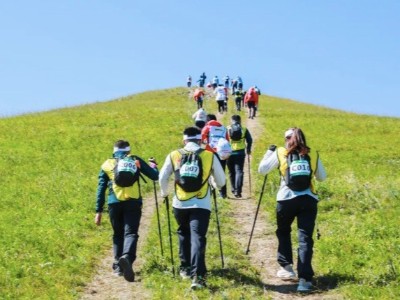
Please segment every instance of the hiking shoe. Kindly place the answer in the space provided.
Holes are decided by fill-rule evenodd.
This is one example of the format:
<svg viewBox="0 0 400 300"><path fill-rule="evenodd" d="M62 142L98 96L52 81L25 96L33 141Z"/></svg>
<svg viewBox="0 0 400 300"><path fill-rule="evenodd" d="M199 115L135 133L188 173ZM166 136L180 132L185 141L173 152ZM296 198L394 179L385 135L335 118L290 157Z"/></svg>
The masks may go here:
<svg viewBox="0 0 400 300"><path fill-rule="evenodd" d="M134 282L135 276L132 267L132 265L129 260L127 255L122 255L124 256L121 256L118 263L122 270L125 280L129 282Z"/></svg>
<svg viewBox="0 0 400 300"><path fill-rule="evenodd" d="M310 281L306 281L305 279L301 278L300 277L297 289L298 292L307 293L312 291L312 282Z"/></svg>
<svg viewBox="0 0 400 300"><path fill-rule="evenodd" d="M285 267L281 267L278 271L277 273L277 277L281 278L283 280L296 280L296 275L294 271L293 270L292 265L286 265Z"/></svg>
<svg viewBox="0 0 400 300"><path fill-rule="evenodd" d="M227 195L221 192L220 191L220 196L221 198L226 199L227 197Z"/></svg>
<svg viewBox="0 0 400 300"><path fill-rule="evenodd" d="M194 290L201 289L206 287L206 283L204 277L202 276L197 276L195 275L192 280L191 289Z"/></svg>
<svg viewBox="0 0 400 300"><path fill-rule="evenodd" d="M188 279L190 279L191 275L190 277L190 267L181 267L180 270L179 275L180 273L181 278L185 280Z"/></svg>
<svg viewBox="0 0 400 300"><path fill-rule="evenodd" d="M112 266L113 271L113 275L118 276L122 276L123 274L122 270L119 265L118 262L114 262Z"/></svg>

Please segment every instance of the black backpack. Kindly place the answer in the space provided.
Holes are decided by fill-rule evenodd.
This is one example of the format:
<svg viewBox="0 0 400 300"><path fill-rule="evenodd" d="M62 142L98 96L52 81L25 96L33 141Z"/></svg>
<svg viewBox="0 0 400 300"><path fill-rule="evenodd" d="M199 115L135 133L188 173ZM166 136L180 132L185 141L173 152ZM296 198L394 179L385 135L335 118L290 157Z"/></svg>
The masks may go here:
<svg viewBox="0 0 400 300"><path fill-rule="evenodd" d="M132 156L126 156L122 158L116 158L116 164L113 171L114 173L114 182L117 186L122 187L129 187L133 185L138 179L139 177L139 169L136 165L135 160Z"/></svg>
<svg viewBox="0 0 400 300"><path fill-rule="evenodd" d="M291 190L296 191L303 191L310 187L311 183L311 175L312 173L310 159L309 155L307 154L303 156L296 152L294 153L288 154L287 161L287 167L285 175L285 180L286 184Z"/></svg>
<svg viewBox="0 0 400 300"><path fill-rule="evenodd" d="M236 123L234 123L229 130L229 134L230 138L234 141L240 141L242 138L242 128L240 124Z"/></svg>
<svg viewBox="0 0 400 300"><path fill-rule="evenodd" d="M179 167L179 169L175 170L175 183L179 185L184 191L189 192L194 192L200 190L204 183L202 179L203 177L203 170L202 163L201 159L199 155L204 149L200 149L194 152L186 152L182 150L178 150L182 155Z"/></svg>

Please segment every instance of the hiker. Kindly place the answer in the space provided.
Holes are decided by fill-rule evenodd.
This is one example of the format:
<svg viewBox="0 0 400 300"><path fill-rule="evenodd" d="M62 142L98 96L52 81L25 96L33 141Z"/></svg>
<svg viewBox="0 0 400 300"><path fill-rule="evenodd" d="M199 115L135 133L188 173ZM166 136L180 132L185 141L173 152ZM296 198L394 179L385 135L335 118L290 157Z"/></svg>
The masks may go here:
<svg viewBox="0 0 400 300"><path fill-rule="evenodd" d="M255 84L254 89L258 96L262 95L261 94L261 92L259 88L258 88ZM258 101L254 108L254 117L256 116L258 109Z"/></svg>
<svg viewBox="0 0 400 300"><path fill-rule="evenodd" d="M196 126L200 129L201 129L205 126L207 119L207 114L203 108L199 108L192 116L192 117L195 121L195 126Z"/></svg>
<svg viewBox="0 0 400 300"><path fill-rule="evenodd" d="M210 151L216 153L219 160L225 173L226 163L226 157L222 157L222 155L218 153L218 144L220 140L225 140L229 142L229 136L226 127L219 122L214 114L207 114L207 122L201 132L202 139L202 143L205 145L205 149ZM219 193L220 197L224 199L227 197L226 185L224 185L220 188Z"/></svg>
<svg viewBox="0 0 400 300"><path fill-rule="evenodd" d="M189 75L187 78L187 87L190 88L191 86L192 81L192 77Z"/></svg>
<svg viewBox="0 0 400 300"><path fill-rule="evenodd" d="M199 83L199 87L202 88L204 87L205 81L207 77L205 74L205 72L203 72L200 76L200 78L197 82Z"/></svg>
<svg viewBox="0 0 400 300"><path fill-rule="evenodd" d="M241 111L241 108L245 93L241 90L237 89L233 94L234 96L236 108L237 111Z"/></svg>
<svg viewBox="0 0 400 300"><path fill-rule="evenodd" d="M230 78L228 75L226 75L223 80L224 80L224 84L225 88L227 88L228 90L229 86L229 82Z"/></svg>
<svg viewBox="0 0 400 300"><path fill-rule="evenodd" d="M228 98L227 95L227 90L221 83L213 92L216 96L215 100L216 99L218 107L218 112L222 115L225 110L225 106L228 104L226 103Z"/></svg>
<svg viewBox="0 0 400 300"><path fill-rule="evenodd" d="M247 128L241 125L241 117L238 115L233 115L231 118L231 125L227 127L231 145L232 149L232 152L227 161L227 163L232 192L236 198L241 198L243 182L244 172L243 172L246 154L251 155L252 139L251 134Z"/></svg>
<svg viewBox="0 0 400 300"><path fill-rule="evenodd" d="M317 152L311 152L307 145L305 135L301 129L295 127L287 130L284 135L285 139L285 147L276 148L276 145L271 145L259 165L258 172L264 175L278 168L281 176L280 186L276 197L277 203L276 208L277 228L276 233L278 241L277 261L281 267L277 273L278 277L284 280L296 280L296 274L293 269L293 262L291 236L291 226L295 218L297 218L298 236L298 248L297 269L299 281L297 291L302 292L309 292L312 288L312 280L314 273L312 266L313 245L314 243L312 238L317 214L317 208L318 198L313 183L313 178L319 181L326 180L326 172L320 159Z"/></svg>
<svg viewBox="0 0 400 300"><path fill-rule="evenodd" d="M242 90L243 88L243 82L241 77L239 76L237 76L236 79L238 85L238 89Z"/></svg>
<svg viewBox="0 0 400 300"><path fill-rule="evenodd" d="M201 132L199 128L195 127L187 127L183 133L183 138L184 148L173 151L168 155L161 170L159 179L161 190L161 196L166 197L169 193L169 177L175 172L175 191L172 204L173 208L173 212L178 225L180 269L180 276L184 279L192 278L191 289L197 289L206 287L206 283L205 278L207 270L205 261L206 243L206 236L208 229L211 211L211 188L209 182L209 177L212 176L217 188L225 185L225 174L218 160L213 153L200 147L201 141ZM190 153L192 158L195 154L202 163L197 162L200 166L201 171L196 174L200 180L198 186L195 190L190 190L195 184L187 184L182 180L184 176L186 181L188 177L183 175L182 170L189 170L190 168L183 168L180 164Z"/></svg>
<svg viewBox="0 0 400 300"><path fill-rule="evenodd" d="M244 101L248 108L248 118L254 119L255 115L255 106L258 105L258 95L255 90L254 87L251 87L246 93L244 97Z"/></svg>
<svg viewBox="0 0 400 300"><path fill-rule="evenodd" d="M238 86L238 83L236 79L232 79L231 82L232 95L234 94Z"/></svg>
<svg viewBox="0 0 400 300"><path fill-rule="evenodd" d="M193 95L194 101L198 102L197 103L197 107L198 109L202 108L203 104L203 99L205 94L202 88L196 88Z"/></svg>
<svg viewBox="0 0 400 300"><path fill-rule="evenodd" d="M214 90L219 84L219 80L218 76L214 76L214 78L212 80L212 86Z"/></svg>
<svg viewBox="0 0 400 300"><path fill-rule="evenodd" d="M96 225L101 225L103 209L105 202L105 195L108 188L108 210L113 232L113 247L114 261L112 267L115 274L124 277L126 281L133 282L135 277L132 265L136 258L137 243L139 237L138 232L142 210L142 200L139 181L139 175L143 174L152 180L158 180L157 162L153 159L149 165L139 157L131 154L129 142L124 140L118 140L114 145L112 158L107 159L102 165L98 178L96 209L95 221Z"/></svg>

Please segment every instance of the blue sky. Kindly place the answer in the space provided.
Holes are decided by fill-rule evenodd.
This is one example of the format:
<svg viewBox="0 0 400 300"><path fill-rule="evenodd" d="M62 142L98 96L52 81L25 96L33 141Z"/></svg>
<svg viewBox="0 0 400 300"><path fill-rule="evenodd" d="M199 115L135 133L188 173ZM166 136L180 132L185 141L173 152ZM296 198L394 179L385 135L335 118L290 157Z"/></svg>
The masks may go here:
<svg viewBox="0 0 400 300"><path fill-rule="evenodd" d="M263 93L355 112L400 117L400 1L394 0L330 0L301 1L297 0L278 1L266 0L247 1L149 0L143 1L123 0L50 0L15 0L0 2L0 34L2 42L0 49L0 117L107 100L144 91L185 85L186 77L191 74L195 82L204 70L209 78L241 75L246 88L256 83Z"/></svg>

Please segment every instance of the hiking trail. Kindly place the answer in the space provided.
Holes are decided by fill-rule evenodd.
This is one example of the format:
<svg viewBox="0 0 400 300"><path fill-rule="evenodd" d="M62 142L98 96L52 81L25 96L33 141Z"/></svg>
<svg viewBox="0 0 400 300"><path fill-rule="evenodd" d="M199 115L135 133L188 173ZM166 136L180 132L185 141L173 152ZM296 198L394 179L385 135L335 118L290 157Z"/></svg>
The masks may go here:
<svg viewBox="0 0 400 300"><path fill-rule="evenodd" d="M302 299L313 300L339 300L344 298L339 295L328 294L326 290L318 290L314 293L304 295L296 292L297 282L283 281L275 276L279 266L276 261L277 241L275 234L275 225L267 219L275 217L268 216L260 207L255 227L248 256L251 264L259 271L260 279L263 283L265 299L284 300ZM94 278L85 288L80 298L84 300L92 299L118 299L122 300L135 299L152 299L151 292L142 285L140 272L143 264L141 253L151 221L151 217L155 210L155 203L153 193L149 193L143 197L142 216L139 231L139 237L137 251L137 259L133 265L136 277L134 283L130 283L112 273L111 267L113 260L112 248L100 262ZM250 199L248 165L248 161L246 157L244 169L244 181L242 193L243 198L239 199L230 198L225 201L234 201L234 210L231 215L239 229L232 233L241 246L242 252L246 250L256 211L258 199ZM263 115L258 113L256 118L248 120L246 112L242 117L242 122L249 130L255 144L261 135L263 129L257 120ZM255 185L257 173L252 172L252 193L259 195L261 187ZM256 161L251 158L253 169L260 161ZM229 178L227 173L227 181L229 193ZM267 179L266 190L270 183ZM262 201L266 201L264 193ZM292 230L296 230L295 222ZM211 98L208 92L207 98ZM191 93L187 98L191 99Z"/></svg>

